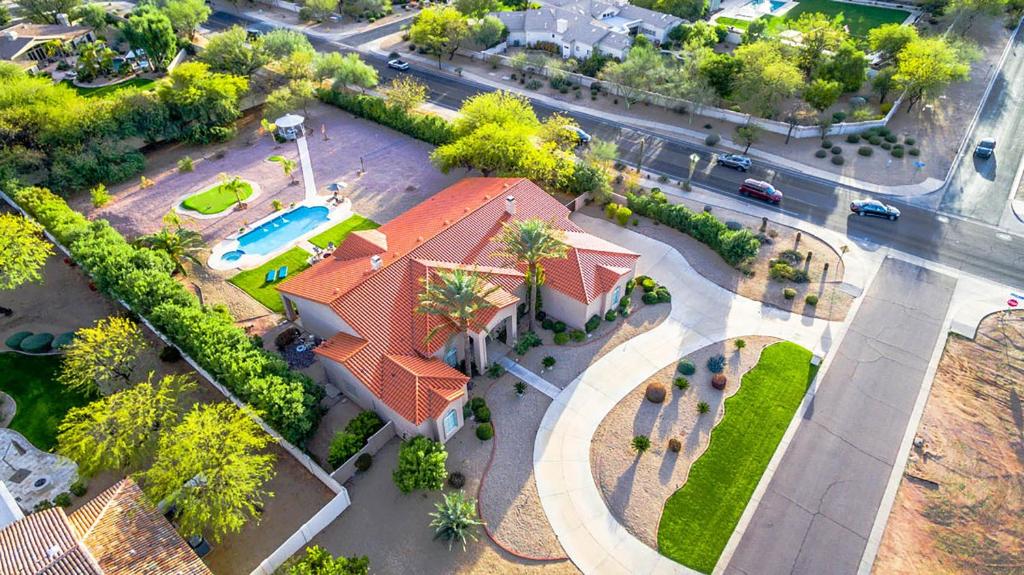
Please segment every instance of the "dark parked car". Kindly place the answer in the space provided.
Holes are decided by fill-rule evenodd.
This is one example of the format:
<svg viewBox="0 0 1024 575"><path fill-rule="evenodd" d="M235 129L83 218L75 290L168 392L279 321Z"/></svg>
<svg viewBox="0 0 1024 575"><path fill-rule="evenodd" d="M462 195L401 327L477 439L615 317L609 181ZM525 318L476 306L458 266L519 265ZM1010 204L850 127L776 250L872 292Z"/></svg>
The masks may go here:
<svg viewBox="0 0 1024 575"><path fill-rule="evenodd" d="M248 39L253 40L257 39L273 31L275 28L268 24L260 22L258 23L254 23L246 29Z"/></svg>
<svg viewBox="0 0 1024 575"><path fill-rule="evenodd" d="M850 206L851 212L855 213L861 216L869 216L882 217L891 220L896 220L900 217L901 213L897 208L882 203L876 200L862 200L851 202Z"/></svg>
<svg viewBox="0 0 1024 575"><path fill-rule="evenodd" d="M996 146L996 140L992 138L984 138L979 142L974 151L974 155L980 158L986 159L991 157L994 153L994 150Z"/></svg>
<svg viewBox="0 0 1024 575"><path fill-rule="evenodd" d="M400 59L392 59L387 62L388 67L398 70L405 71L409 69L410 65L406 62Z"/></svg>
<svg viewBox="0 0 1024 575"><path fill-rule="evenodd" d="M752 162L750 158L739 154L725 154L718 158L718 164L735 169L742 172L746 172L751 166Z"/></svg>
<svg viewBox="0 0 1024 575"><path fill-rule="evenodd" d="M783 194L776 189L770 184L766 182L752 179L746 179L740 187L739 190L740 195L757 198L771 202L774 204L779 204L783 198Z"/></svg>

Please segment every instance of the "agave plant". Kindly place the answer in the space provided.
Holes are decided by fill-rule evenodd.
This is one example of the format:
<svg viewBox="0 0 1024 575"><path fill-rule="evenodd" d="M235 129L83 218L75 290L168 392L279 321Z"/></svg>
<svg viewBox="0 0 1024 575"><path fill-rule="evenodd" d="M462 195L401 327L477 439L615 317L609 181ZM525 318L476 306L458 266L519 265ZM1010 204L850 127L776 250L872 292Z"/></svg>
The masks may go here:
<svg viewBox="0 0 1024 575"><path fill-rule="evenodd" d="M435 538L442 538L448 541L450 551L455 541L461 541L463 550L466 551L467 538L477 541L476 527L485 523L476 517L476 501L465 496L462 490L446 494L441 502L436 504L437 511L430 514L433 519L430 524L435 530Z"/></svg>

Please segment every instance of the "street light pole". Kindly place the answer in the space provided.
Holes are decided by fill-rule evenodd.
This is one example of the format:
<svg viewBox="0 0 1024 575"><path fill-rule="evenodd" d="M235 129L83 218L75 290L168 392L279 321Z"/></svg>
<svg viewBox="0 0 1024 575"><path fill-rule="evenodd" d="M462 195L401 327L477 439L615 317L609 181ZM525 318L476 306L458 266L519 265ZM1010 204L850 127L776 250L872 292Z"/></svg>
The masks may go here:
<svg viewBox="0 0 1024 575"><path fill-rule="evenodd" d="M685 183L684 188L687 192L691 190L691 180L697 165L699 163L700 157L697 153L692 153L689 157L690 162L689 165L689 171L687 179Z"/></svg>

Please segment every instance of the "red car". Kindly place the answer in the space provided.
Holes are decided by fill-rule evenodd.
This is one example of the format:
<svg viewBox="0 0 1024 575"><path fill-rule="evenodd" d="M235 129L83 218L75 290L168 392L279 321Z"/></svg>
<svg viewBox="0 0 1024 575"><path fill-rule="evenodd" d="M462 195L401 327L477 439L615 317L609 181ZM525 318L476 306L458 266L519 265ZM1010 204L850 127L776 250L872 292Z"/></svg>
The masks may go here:
<svg viewBox="0 0 1024 575"><path fill-rule="evenodd" d="M738 190L740 195L751 197L768 201L776 205L780 203L783 198L783 194L776 189L770 184L763 181L751 179L746 179Z"/></svg>

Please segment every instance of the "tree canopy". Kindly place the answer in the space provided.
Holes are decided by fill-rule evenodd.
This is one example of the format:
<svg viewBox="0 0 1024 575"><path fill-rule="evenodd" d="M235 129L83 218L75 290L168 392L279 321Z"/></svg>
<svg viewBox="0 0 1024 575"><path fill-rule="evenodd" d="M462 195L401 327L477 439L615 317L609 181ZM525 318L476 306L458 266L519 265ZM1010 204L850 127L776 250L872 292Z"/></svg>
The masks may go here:
<svg viewBox="0 0 1024 575"><path fill-rule="evenodd" d="M81 0L16 0L15 2L21 9L26 18L33 23L42 24L58 24L56 16L61 13L70 14L82 3Z"/></svg>
<svg viewBox="0 0 1024 575"><path fill-rule="evenodd" d="M137 325L129 319L113 316L96 322L94 327L81 328L75 334L73 341L65 348L58 380L70 388L85 394L110 394L130 384L138 361L138 357L145 344L142 334Z"/></svg>
<svg viewBox="0 0 1024 575"><path fill-rule="evenodd" d="M447 476L446 461L448 455L443 444L431 440L422 436L417 436L402 443L399 452L399 458L397 467L393 473L393 479L400 492L407 493L421 489L437 490L441 489Z"/></svg>
<svg viewBox="0 0 1024 575"><path fill-rule="evenodd" d="M174 56L177 48L177 42L174 29L168 16L153 5L141 5L134 11L122 25L121 29L126 39L132 46L144 48L151 61L159 68L165 68Z"/></svg>
<svg viewBox="0 0 1024 575"><path fill-rule="evenodd" d="M170 75L159 83L157 89L158 96L167 108L170 121L186 140L197 143L206 143L225 139L234 133L232 123L241 116L238 99L248 90L248 83L245 78L225 74L210 72L206 64L198 62L184 62L175 68Z"/></svg>
<svg viewBox="0 0 1024 575"><path fill-rule="evenodd" d="M797 92L803 84L803 78L799 69L792 63L785 59L778 45L768 41L761 41L750 44L743 44L735 50L735 57L741 65L741 69L735 80L735 91L744 95L740 105L745 111L765 117L770 117L776 114L781 101Z"/></svg>
<svg viewBox="0 0 1024 575"><path fill-rule="evenodd" d="M333 77L335 84L347 89L350 86L356 86L362 89L370 89L378 84L378 74L375 68L365 63L357 53L347 53L340 61L334 71Z"/></svg>
<svg viewBox="0 0 1024 575"><path fill-rule="evenodd" d="M53 251L53 246L42 236L42 228L35 222L14 214L0 214L0 291L14 289L23 284L40 280L42 276L40 272L49 256Z"/></svg>
<svg viewBox="0 0 1024 575"><path fill-rule="evenodd" d="M437 55L439 68L442 55L448 55L451 60L463 41L469 37L470 33L467 17L454 7L445 6L443 7L429 7L422 10L416 17L410 29L410 40L417 45L425 48L432 53Z"/></svg>
<svg viewBox="0 0 1024 575"><path fill-rule="evenodd" d="M966 81L969 77L969 65L956 47L941 37L916 38L907 44L898 55L898 62L893 80L907 93L907 111L911 110L915 104L923 100L929 100L937 97L953 82Z"/></svg>
<svg viewBox="0 0 1024 575"><path fill-rule="evenodd" d="M233 74L241 76L248 76L270 59L262 49L259 42L249 43L245 29L239 26L233 26L227 30L211 35L204 50L198 56L199 60L206 63L213 71Z"/></svg>
<svg viewBox="0 0 1024 575"><path fill-rule="evenodd" d="M305 555L300 558L292 560L284 566L285 571L284 575L369 575L369 561L366 556L342 557L334 557L326 550L318 546L306 547Z"/></svg>
<svg viewBox="0 0 1024 575"><path fill-rule="evenodd" d="M871 29L868 34L869 45L871 50L880 52L884 60L894 60L907 44L917 39L919 35L916 28L896 23L889 23Z"/></svg>
<svg viewBox="0 0 1024 575"><path fill-rule="evenodd" d="M180 35L191 39L200 25L206 21L212 12L203 0L164 0L162 10L169 20L175 32Z"/></svg>

